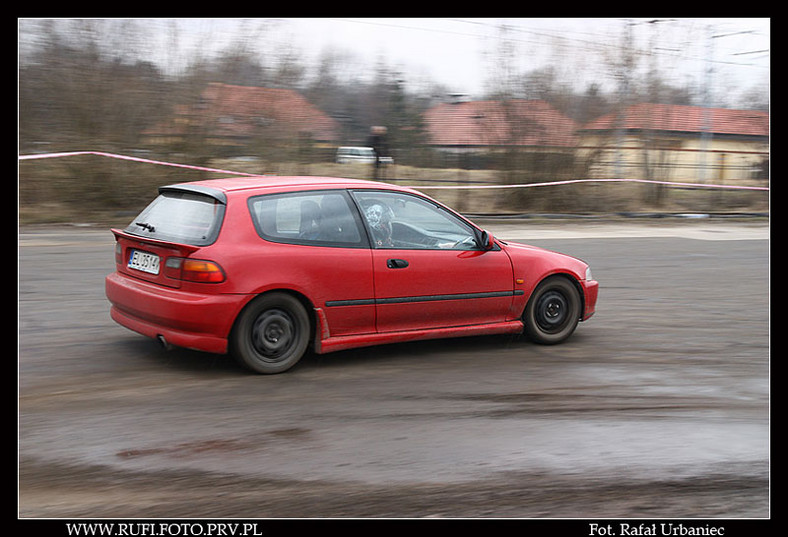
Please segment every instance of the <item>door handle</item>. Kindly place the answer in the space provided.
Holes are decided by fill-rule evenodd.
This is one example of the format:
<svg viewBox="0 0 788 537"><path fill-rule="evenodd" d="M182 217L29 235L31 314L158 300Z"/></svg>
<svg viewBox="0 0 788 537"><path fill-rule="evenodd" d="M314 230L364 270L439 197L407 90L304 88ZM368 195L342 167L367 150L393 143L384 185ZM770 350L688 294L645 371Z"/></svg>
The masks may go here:
<svg viewBox="0 0 788 537"><path fill-rule="evenodd" d="M401 259L387 259L387 267L391 269L395 269L406 268L409 264L407 260Z"/></svg>

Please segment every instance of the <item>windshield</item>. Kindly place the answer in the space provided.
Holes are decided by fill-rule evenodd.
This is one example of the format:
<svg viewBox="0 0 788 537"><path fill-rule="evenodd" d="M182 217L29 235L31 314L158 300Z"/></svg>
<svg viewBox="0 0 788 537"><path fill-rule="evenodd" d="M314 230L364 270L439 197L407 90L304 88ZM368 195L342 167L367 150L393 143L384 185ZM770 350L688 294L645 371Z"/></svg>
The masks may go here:
<svg viewBox="0 0 788 537"><path fill-rule="evenodd" d="M128 233L144 237L199 246L203 246L212 243L218 234L224 211L224 205L212 197L190 192L167 191L161 194L129 224L125 230Z"/></svg>

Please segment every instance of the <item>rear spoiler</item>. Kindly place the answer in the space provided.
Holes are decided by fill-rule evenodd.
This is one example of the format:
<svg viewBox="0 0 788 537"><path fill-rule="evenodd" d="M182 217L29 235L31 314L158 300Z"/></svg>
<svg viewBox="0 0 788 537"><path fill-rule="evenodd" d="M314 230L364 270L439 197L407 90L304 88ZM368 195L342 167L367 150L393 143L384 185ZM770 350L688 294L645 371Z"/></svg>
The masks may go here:
<svg viewBox="0 0 788 537"><path fill-rule="evenodd" d="M158 190L160 194L167 192L189 192L209 196L225 206L227 202L227 198L225 193L219 190L209 187L201 185L189 183L184 183L182 184L174 184L160 187Z"/></svg>

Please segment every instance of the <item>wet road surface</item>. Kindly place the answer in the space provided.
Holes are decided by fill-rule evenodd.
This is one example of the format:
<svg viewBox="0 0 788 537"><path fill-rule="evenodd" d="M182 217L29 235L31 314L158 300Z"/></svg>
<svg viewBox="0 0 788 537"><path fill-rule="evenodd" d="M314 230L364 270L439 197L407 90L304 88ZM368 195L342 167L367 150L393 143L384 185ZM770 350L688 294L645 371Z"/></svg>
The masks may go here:
<svg viewBox="0 0 788 537"><path fill-rule="evenodd" d="M113 241L110 232L84 228L21 230L19 245L19 517L504 517L532 518L593 517L769 517L769 231L763 224L597 225L570 222L552 226L492 222L489 227L501 238L526 242L578 256L590 263L601 290L596 315L561 346L545 347L507 336L452 339L374 347L306 358L290 373L272 376L251 375L226 357L179 349L170 351L110 321L102 278L113 270Z"/></svg>

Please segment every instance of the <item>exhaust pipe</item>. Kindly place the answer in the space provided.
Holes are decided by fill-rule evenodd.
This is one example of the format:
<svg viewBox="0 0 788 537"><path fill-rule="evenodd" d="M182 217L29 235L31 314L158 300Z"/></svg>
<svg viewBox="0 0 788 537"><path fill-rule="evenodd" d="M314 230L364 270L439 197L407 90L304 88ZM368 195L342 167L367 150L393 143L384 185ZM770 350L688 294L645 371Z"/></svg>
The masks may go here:
<svg viewBox="0 0 788 537"><path fill-rule="evenodd" d="M160 334L155 337L163 349L167 351L172 350L173 346L167 342L164 336Z"/></svg>

